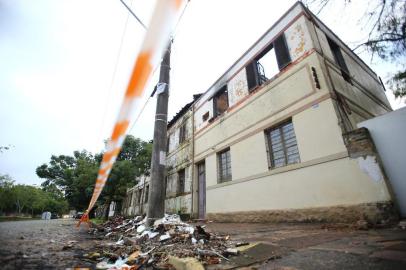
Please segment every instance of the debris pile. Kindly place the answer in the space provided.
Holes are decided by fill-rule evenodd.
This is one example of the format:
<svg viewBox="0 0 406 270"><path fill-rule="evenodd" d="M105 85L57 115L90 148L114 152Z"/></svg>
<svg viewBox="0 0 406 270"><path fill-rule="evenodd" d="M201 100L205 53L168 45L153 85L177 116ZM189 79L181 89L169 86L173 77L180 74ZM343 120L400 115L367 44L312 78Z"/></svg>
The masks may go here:
<svg viewBox="0 0 406 270"><path fill-rule="evenodd" d="M155 221L153 226L147 228L146 219L139 216L132 219L125 219L119 216L112 219L103 224L92 229L91 233L103 233L105 237L112 241L102 244L96 252L84 255L88 259L98 262L96 266L97 269L121 269L125 267L136 269L143 267L152 267L155 269L177 269L176 264L188 263L192 262L202 265L211 265L229 261L229 257L239 254L235 244L229 241L229 236L223 236L207 232L204 225L200 225L193 226L181 221L179 215L166 215L161 219Z"/></svg>

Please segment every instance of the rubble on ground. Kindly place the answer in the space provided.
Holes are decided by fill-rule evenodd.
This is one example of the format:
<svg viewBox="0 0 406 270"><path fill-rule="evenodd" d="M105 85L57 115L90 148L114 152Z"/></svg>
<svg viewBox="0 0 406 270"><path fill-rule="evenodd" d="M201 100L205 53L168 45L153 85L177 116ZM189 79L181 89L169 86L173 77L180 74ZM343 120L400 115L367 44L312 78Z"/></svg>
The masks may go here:
<svg viewBox="0 0 406 270"><path fill-rule="evenodd" d="M115 217L101 225L96 226L89 232L97 234L102 233L109 242L105 243L91 254L85 254L86 258L97 262L96 269L121 269L124 267L128 267L132 269L138 269L142 267L158 269L203 269L203 266L217 264L228 261L230 257L235 256L239 253L235 246L242 244L230 241L227 235L220 235L206 231L204 225L191 225L181 221L179 216L175 214L173 215L166 215L161 219L155 221L153 226L148 228L146 222L146 218L139 216L129 219L125 219L120 216ZM193 268L185 268L185 265L193 265Z"/></svg>

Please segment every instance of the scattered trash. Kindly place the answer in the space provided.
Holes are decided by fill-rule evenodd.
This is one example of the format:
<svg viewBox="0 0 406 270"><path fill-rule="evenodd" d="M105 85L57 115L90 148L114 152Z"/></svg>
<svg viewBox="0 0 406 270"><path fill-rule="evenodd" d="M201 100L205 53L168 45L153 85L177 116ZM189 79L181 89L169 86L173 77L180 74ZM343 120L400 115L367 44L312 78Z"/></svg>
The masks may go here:
<svg viewBox="0 0 406 270"><path fill-rule="evenodd" d="M73 244L66 244L68 245L64 245L62 248L62 250L66 250L72 248L73 246Z"/></svg>
<svg viewBox="0 0 406 270"><path fill-rule="evenodd" d="M195 258L190 257L186 258L181 258L170 256L169 259L169 264L170 264L177 270L204 270L204 268L202 264Z"/></svg>
<svg viewBox="0 0 406 270"><path fill-rule="evenodd" d="M204 269L204 265L211 265L223 263L228 263L231 257L237 255L241 252L235 248L238 246L233 242L229 240L229 236L219 235L206 231L204 226L193 226L187 223L181 221L179 215L166 215L162 218L155 221L153 226L147 227L146 222L147 220L141 216L137 216L131 219L125 219L119 215L101 225L96 225L88 232L94 234L101 234L110 241L102 244L95 252L88 254L86 258L95 261L97 269L120 269L127 267L134 269L143 269L151 267L157 269L188 269L197 270ZM248 243L236 243L240 245L248 245Z"/></svg>

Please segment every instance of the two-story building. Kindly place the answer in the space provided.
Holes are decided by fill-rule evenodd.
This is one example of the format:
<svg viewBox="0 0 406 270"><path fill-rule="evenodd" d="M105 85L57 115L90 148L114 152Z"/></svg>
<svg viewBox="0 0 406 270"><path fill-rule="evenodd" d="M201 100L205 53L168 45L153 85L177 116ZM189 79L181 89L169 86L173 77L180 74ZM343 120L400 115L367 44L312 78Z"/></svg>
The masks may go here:
<svg viewBox="0 0 406 270"><path fill-rule="evenodd" d="M375 222L387 213L394 213L393 204L394 198L376 153L372 151L366 154L354 146L353 132L359 122L392 111L380 78L329 29L298 1L202 95L184 108L168 125L167 188L166 211L189 213L195 217L224 221L276 221L311 220L350 221L363 217ZM367 162L366 155L374 156Z"/></svg>

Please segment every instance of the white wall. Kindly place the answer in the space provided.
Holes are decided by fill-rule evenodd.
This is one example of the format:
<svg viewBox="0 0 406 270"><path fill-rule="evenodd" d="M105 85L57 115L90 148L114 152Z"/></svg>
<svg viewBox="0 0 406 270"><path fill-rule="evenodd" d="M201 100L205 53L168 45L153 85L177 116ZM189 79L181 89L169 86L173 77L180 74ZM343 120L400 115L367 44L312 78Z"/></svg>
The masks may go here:
<svg viewBox="0 0 406 270"><path fill-rule="evenodd" d="M406 138L406 108L403 108L396 111L359 123L357 127L365 127L369 130L383 163L385 171L389 179L401 212L402 217L406 217Z"/></svg>

